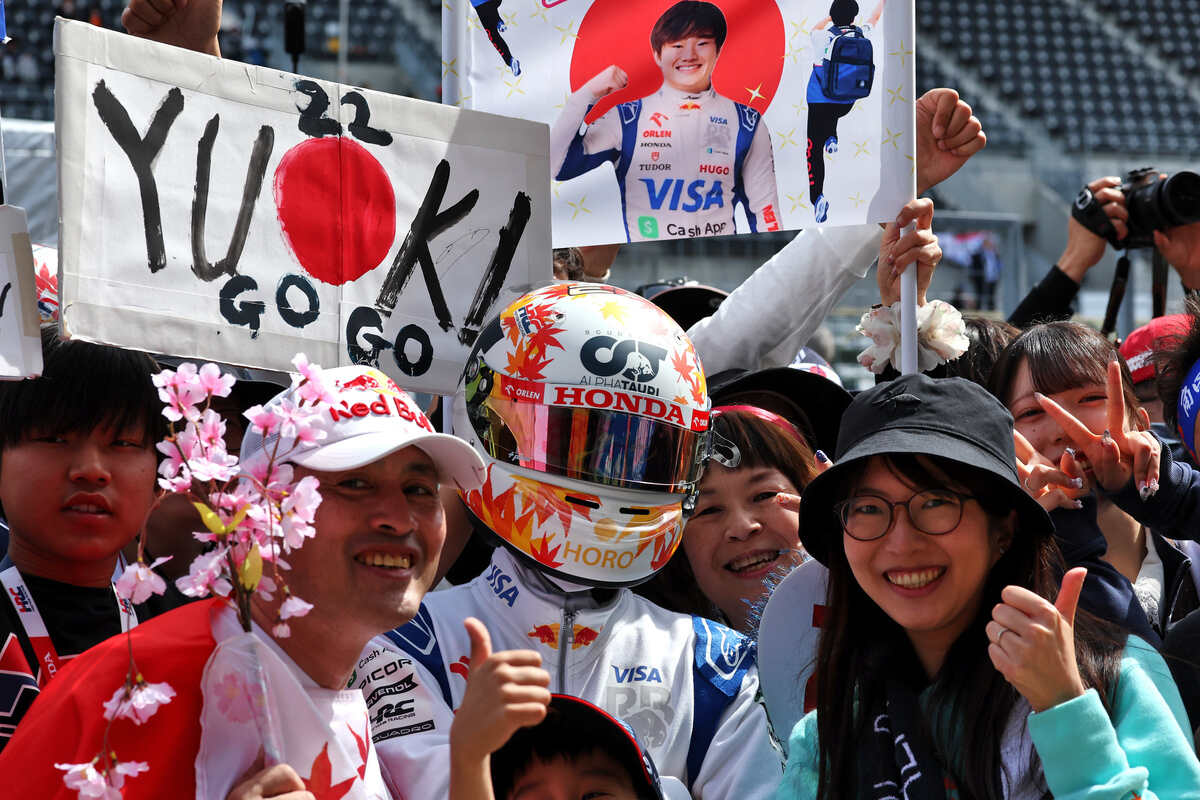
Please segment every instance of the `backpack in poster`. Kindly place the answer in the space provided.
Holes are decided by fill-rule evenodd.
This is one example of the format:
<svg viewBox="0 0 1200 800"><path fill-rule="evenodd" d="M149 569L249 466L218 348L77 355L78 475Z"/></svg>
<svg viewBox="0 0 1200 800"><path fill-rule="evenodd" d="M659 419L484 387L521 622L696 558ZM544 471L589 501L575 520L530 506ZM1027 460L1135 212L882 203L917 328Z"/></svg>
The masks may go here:
<svg viewBox="0 0 1200 800"><path fill-rule="evenodd" d="M852 102L868 96L872 88L875 68L873 61L873 45L859 26L847 26L831 30L835 36L822 63L822 91L831 100L837 102Z"/></svg>

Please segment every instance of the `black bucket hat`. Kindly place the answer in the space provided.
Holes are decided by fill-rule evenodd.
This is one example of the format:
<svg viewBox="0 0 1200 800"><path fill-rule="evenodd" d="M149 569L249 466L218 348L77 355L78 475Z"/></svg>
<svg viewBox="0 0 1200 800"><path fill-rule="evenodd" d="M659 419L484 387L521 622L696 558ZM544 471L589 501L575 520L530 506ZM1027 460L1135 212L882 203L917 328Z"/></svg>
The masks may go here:
<svg viewBox="0 0 1200 800"><path fill-rule="evenodd" d="M812 449L832 453L838 441L839 423L853 397L845 389L833 381L802 369L786 366L759 370L729 369L708 377L709 395L714 406L743 403L767 409L782 416L794 425L807 440Z"/></svg>
<svg viewBox="0 0 1200 800"><path fill-rule="evenodd" d="M920 374L908 375L859 393L843 415L833 466L813 480L804 490L800 510L800 540L807 551L821 563L828 564L831 551L840 544L843 527L834 509L836 488L852 465L874 455L913 454L933 456L973 467L996 477L997 487L1005 492L1018 518L1018 531L1023 535L1051 536L1054 528L1048 514L1021 486L1016 469L1012 415L997 399L976 383L960 378L935 379Z"/></svg>

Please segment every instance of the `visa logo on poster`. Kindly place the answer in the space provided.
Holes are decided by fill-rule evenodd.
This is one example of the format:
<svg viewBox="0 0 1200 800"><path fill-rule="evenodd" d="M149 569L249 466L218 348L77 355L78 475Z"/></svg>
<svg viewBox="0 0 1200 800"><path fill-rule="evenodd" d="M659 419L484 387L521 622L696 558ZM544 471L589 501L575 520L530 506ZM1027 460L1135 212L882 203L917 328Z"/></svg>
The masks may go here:
<svg viewBox="0 0 1200 800"><path fill-rule="evenodd" d="M645 184L651 209L662 210L665 202L668 210L691 212L708 209L713 206L724 208L724 198L722 182L718 180L711 183L705 180L695 180L690 182L677 178L670 178L659 180L641 177L640 181ZM680 203L683 198L686 185L686 202Z"/></svg>

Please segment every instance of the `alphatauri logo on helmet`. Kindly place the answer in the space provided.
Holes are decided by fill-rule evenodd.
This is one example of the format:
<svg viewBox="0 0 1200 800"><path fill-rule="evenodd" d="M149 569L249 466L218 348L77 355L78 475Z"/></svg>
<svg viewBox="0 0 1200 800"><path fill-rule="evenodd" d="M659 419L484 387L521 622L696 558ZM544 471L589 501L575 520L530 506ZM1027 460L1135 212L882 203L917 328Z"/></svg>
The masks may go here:
<svg viewBox="0 0 1200 800"><path fill-rule="evenodd" d="M601 377L610 378L620 374L625 380L637 383L652 381L657 375L661 364L669 352L664 348L630 339L619 341L612 336L598 335L587 340L581 349L580 357L582 365L591 373Z"/></svg>

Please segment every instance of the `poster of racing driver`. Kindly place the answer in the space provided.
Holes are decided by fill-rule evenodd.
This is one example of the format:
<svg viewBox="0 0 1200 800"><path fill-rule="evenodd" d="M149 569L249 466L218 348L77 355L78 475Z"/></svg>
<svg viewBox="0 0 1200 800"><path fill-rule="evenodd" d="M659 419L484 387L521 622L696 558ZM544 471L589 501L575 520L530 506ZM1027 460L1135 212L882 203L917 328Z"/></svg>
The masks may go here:
<svg viewBox="0 0 1200 800"><path fill-rule="evenodd" d="M711 2L680 0L665 11L654 24L649 37L653 57L662 74L662 85L656 92L630 102L619 103L589 124L584 119L599 100L628 86L629 77L618 63L606 67L567 97L551 130L551 174L563 182L610 162L615 170L628 242L781 230L771 136L759 111L715 92L711 79L728 32L725 14ZM735 230L734 205L741 205L749 230Z"/></svg>

